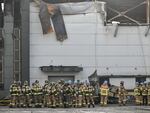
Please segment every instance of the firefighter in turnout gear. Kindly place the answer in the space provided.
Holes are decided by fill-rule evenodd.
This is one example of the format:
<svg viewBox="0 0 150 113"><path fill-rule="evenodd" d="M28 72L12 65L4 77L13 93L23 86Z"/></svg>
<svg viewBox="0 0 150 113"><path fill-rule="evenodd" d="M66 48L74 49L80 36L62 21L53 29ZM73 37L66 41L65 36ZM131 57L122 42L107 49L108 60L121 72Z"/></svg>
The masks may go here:
<svg viewBox="0 0 150 113"><path fill-rule="evenodd" d="M29 85L28 86L28 81L25 81L22 87L23 99L23 107L31 107L31 89Z"/></svg>
<svg viewBox="0 0 150 113"><path fill-rule="evenodd" d="M58 100L56 101L59 103L59 107L63 107L63 84L59 83L57 87L58 96Z"/></svg>
<svg viewBox="0 0 150 113"><path fill-rule="evenodd" d="M142 104L142 83L139 84L140 93L139 100L141 106Z"/></svg>
<svg viewBox="0 0 150 113"><path fill-rule="evenodd" d="M63 88L63 97L64 107L67 108L69 107L69 100L70 96L69 98L70 94L70 90L68 86L70 86L66 83Z"/></svg>
<svg viewBox="0 0 150 113"><path fill-rule="evenodd" d="M148 105L150 105L150 81L148 84L148 89L147 87L148 93Z"/></svg>
<svg viewBox="0 0 150 113"><path fill-rule="evenodd" d="M60 93L59 84L56 84L55 86L56 92L55 97L56 103L56 107L60 107L59 95Z"/></svg>
<svg viewBox="0 0 150 113"><path fill-rule="evenodd" d="M74 107L74 109L77 105L77 85L75 83L72 88L72 107Z"/></svg>
<svg viewBox="0 0 150 113"><path fill-rule="evenodd" d="M17 102L17 104L18 102L17 107L23 107L23 95L22 91L21 82L19 80L17 83L18 95Z"/></svg>
<svg viewBox="0 0 150 113"><path fill-rule="evenodd" d="M32 91L34 99L34 103L35 107L42 107L42 89L40 85L38 80L37 79L33 85L32 90Z"/></svg>
<svg viewBox="0 0 150 113"><path fill-rule="evenodd" d="M81 85L82 89L83 98L82 105L84 107L86 107L86 95L85 90L87 86L85 85L87 84L83 84Z"/></svg>
<svg viewBox="0 0 150 113"><path fill-rule="evenodd" d="M142 88L142 103L143 105L147 105L147 98L148 92L147 88L146 83L143 83Z"/></svg>
<svg viewBox="0 0 150 113"><path fill-rule="evenodd" d="M49 100L50 101L49 95L50 91L49 84L48 85L48 80L45 80L45 83L43 87L43 101L44 107L50 107L49 102L50 104Z"/></svg>
<svg viewBox="0 0 150 113"><path fill-rule="evenodd" d="M10 93L11 97L10 102L10 107L17 107L17 100L19 99L17 99L19 95L18 94L17 84L15 80L14 82L10 87Z"/></svg>
<svg viewBox="0 0 150 113"><path fill-rule="evenodd" d="M126 92L127 94L125 87L124 86L124 82L122 81L121 80L120 85L118 91L118 98L119 96L118 102L120 106L122 105L126 105Z"/></svg>
<svg viewBox="0 0 150 113"><path fill-rule="evenodd" d="M108 97L109 89L107 81L103 81L105 82L101 85L100 90L100 105L102 106L106 106L107 105Z"/></svg>
<svg viewBox="0 0 150 113"><path fill-rule="evenodd" d="M80 86L83 84L80 84L78 90L78 102L77 106L80 107L82 107L83 99L83 87Z"/></svg>
<svg viewBox="0 0 150 113"><path fill-rule="evenodd" d="M86 94L86 99L88 107L89 109L91 104L92 105L94 109L95 106L93 94L94 92L95 91L93 86L87 85Z"/></svg>
<svg viewBox="0 0 150 113"><path fill-rule="evenodd" d="M140 91L141 93L139 83L137 81L136 86L134 89L135 104L137 105L140 105L140 95L141 95Z"/></svg>
<svg viewBox="0 0 150 113"><path fill-rule="evenodd" d="M51 90L51 107L55 108L56 106L56 98L54 98L58 95L57 94L55 83L52 83Z"/></svg>

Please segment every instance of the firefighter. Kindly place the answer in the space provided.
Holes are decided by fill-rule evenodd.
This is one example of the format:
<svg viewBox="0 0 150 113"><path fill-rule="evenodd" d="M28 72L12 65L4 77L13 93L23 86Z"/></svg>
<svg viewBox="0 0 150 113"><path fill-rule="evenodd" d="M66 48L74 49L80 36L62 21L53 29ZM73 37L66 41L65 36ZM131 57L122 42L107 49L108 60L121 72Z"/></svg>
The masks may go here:
<svg viewBox="0 0 150 113"><path fill-rule="evenodd" d="M101 85L100 90L100 97L101 95L100 100L100 105L102 106L106 106L107 105L108 95L109 89L107 81L103 81L105 82Z"/></svg>
<svg viewBox="0 0 150 113"><path fill-rule="evenodd" d="M11 97L10 102L10 107L17 107L17 103L18 93L17 84L15 80L12 85L10 87L10 93Z"/></svg>
<svg viewBox="0 0 150 113"><path fill-rule="evenodd" d="M85 91L87 86L85 85L87 84L83 84L81 85L82 89L82 93L83 97L82 104L83 107L86 107L86 92Z"/></svg>
<svg viewBox="0 0 150 113"><path fill-rule="evenodd" d="M70 108L72 105L72 98L71 98L73 93L71 92L73 92L72 89L71 84L69 84L68 87L68 104Z"/></svg>
<svg viewBox="0 0 150 113"><path fill-rule="evenodd" d="M58 99L59 107L63 107L63 84L59 83L57 90L58 90Z"/></svg>
<svg viewBox="0 0 150 113"><path fill-rule="evenodd" d="M56 107L59 107L60 105L59 97L60 91L60 87L58 83L56 83L55 86L56 92L55 96L56 102Z"/></svg>
<svg viewBox="0 0 150 113"><path fill-rule="evenodd" d="M23 107L31 107L31 89L29 85L28 86L28 81L24 81L24 83L22 87L23 99Z"/></svg>
<svg viewBox="0 0 150 113"><path fill-rule="evenodd" d="M49 99L48 106L49 108L52 107L52 83L49 83Z"/></svg>
<svg viewBox="0 0 150 113"><path fill-rule="evenodd" d="M140 93L139 100L141 106L142 104L142 87L143 83L140 83L139 86Z"/></svg>
<svg viewBox="0 0 150 113"><path fill-rule="evenodd" d="M88 90L88 94L90 95L86 95L87 99L86 97L87 101L88 107L89 109L91 104L92 105L94 109L95 106L93 94L94 94L94 90L95 90L93 86L89 85L87 86Z"/></svg>
<svg viewBox="0 0 150 113"><path fill-rule="evenodd" d="M138 81L136 84L136 88L135 86L134 91L135 103L136 105L140 105L140 89Z"/></svg>
<svg viewBox="0 0 150 113"><path fill-rule="evenodd" d="M147 105L147 98L148 92L147 88L146 83L147 82L143 83L142 88L142 103L143 105Z"/></svg>
<svg viewBox="0 0 150 113"><path fill-rule="evenodd" d="M148 92L148 105L150 105L150 81L148 84L148 90L147 88Z"/></svg>
<svg viewBox="0 0 150 113"><path fill-rule="evenodd" d="M76 83L74 89L74 94L75 92L74 96L75 100L74 103L75 101L75 107L78 108L79 106L79 85L80 84Z"/></svg>
<svg viewBox="0 0 150 113"><path fill-rule="evenodd" d="M118 90L118 94L119 98L118 100L119 106L124 105L126 105L126 90L124 86L124 82L122 81L121 80L120 85Z"/></svg>
<svg viewBox="0 0 150 113"><path fill-rule="evenodd" d="M42 89L40 85L38 80L36 80L32 88L32 90L34 98L34 106L37 107L42 107Z"/></svg>
<svg viewBox="0 0 150 113"><path fill-rule="evenodd" d="M86 102L86 106L87 104L89 108L90 106L90 97L88 96L90 96L89 92L90 94L89 89L89 84L86 84L86 86L84 90L85 94Z"/></svg>
<svg viewBox="0 0 150 113"><path fill-rule="evenodd" d="M72 87L72 107L74 107L75 109L76 105L77 95L76 90L76 86L75 83Z"/></svg>
<svg viewBox="0 0 150 113"><path fill-rule="evenodd" d="M66 82L63 88L63 96L64 108L68 108L69 106L69 97L70 93L69 95L70 91L70 90L67 83Z"/></svg>
<svg viewBox="0 0 150 113"><path fill-rule="evenodd" d="M18 81L17 84L18 95L17 102L17 107L23 107L23 95L22 90L21 81Z"/></svg>
<svg viewBox="0 0 150 113"><path fill-rule="evenodd" d="M57 94L55 83L52 83L51 90L51 103L52 101L51 105L54 109L56 106L56 98L55 98Z"/></svg>
<svg viewBox="0 0 150 113"><path fill-rule="evenodd" d="M45 80L45 83L43 87L43 98L44 96L43 101L44 107L48 107L50 99L49 96L50 89L49 88L48 80Z"/></svg>
<svg viewBox="0 0 150 113"><path fill-rule="evenodd" d="M80 107L82 107L83 103L83 90L82 83L80 83L78 90L78 102L77 106Z"/></svg>

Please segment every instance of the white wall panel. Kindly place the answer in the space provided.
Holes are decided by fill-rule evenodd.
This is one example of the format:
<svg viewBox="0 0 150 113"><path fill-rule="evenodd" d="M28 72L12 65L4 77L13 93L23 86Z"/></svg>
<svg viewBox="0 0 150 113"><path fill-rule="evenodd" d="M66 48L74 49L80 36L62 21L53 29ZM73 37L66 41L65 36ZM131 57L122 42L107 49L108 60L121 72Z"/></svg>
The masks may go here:
<svg viewBox="0 0 150 113"><path fill-rule="evenodd" d="M34 57L30 56L30 67L33 68L31 67L36 67L45 66L54 65L58 66L58 65L73 66L80 66L87 67L94 66L94 62L92 61L94 61L92 57L86 57L72 56L73 57L67 56L58 56L60 57L56 56L32 56Z"/></svg>
<svg viewBox="0 0 150 113"><path fill-rule="evenodd" d="M111 68L111 66L115 67L126 66L134 66L132 67L136 66L134 67L139 66L144 66L144 64L143 57L134 57L136 56L132 57L126 56L128 57L111 56L109 57L105 56L103 57L98 57L98 65L103 66L110 66Z"/></svg>
<svg viewBox="0 0 150 113"><path fill-rule="evenodd" d="M57 46L51 45L53 46L49 45L38 45L34 46L30 45L32 46L30 47L34 49L30 50L30 54L33 55L50 55L54 56L54 55L58 56L56 55L62 56L60 55L65 56L63 55L68 56L74 56L72 55L79 56L87 56L91 55L89 56L93 55L93 49L92 47L87 45L88 46L70 46L72 45L68 46L70 45L66 46L56 45Z"/></svg>
<svg viewBox="0 0 150 113"><path fill-rule="evenodd" d="M131 55L135 56L139 56L143 55L142 52L142 51L141 47L137 46L123 46L119 45L121 46L97 46L97 54L100 55L109 55L107 56L111 55L115 55L118 56L116 55L124 56L122 55L127 56L133 56Z"/></svg>
<svg viewBox="0 0 150 113"><path fill-rule="evenodd" d="M37 79L43 83L50 73L44 73L38 68L41 66L56 65L79 66L83 66L83 71L76 74L75 79L87 80L89 75L90 75L94 72L95 68L98 70L98 75L143 75L150 74L150 38L144 36L146 28L145 26L138 27L132 26L119 26L117 37L113 37L115 28L114 26L104 26L100 14L93 13L82 15L84 14L74 15L64 15L64 19L68 35L68 39L63 42L60 42L56 40L55 32L45 35L42 34L42 30L38 15L38 8L31 4L30 9L30 74L31 82ZM124 79L126 85L127 80L132 84L127 84L126 88L134 87L135 80L131 79ZM118 85L121 79L115 79L111 79L111 83ZM95 52L95 47L96 49L96 55Z"/></svg>

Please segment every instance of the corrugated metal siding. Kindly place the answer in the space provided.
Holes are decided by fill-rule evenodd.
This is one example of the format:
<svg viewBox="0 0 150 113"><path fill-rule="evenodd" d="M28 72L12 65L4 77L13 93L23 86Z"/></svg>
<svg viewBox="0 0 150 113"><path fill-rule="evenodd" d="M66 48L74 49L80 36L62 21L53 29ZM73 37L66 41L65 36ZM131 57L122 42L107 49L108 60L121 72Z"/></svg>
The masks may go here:
<svg viewBox="0 0 150 113"><path fill-rule="evenodd" d="M64 20L66 25L66 29L68 34L68 39L61 43L57 41L54 33L43 35L38 15L38 8L35 8L31 2L30 7L30 75L31 81L37 79L41 79L44 83L44 79L48 78L47 74L40 72L39 67L45 65L68 65L83 66L84 70L77 75L76 79L86 80L88 76L94 72L95 68L95 37L96 39L96 49L98 74L101 75L139 75L139 74L143 75L150 74L150 38L144 36L144 34L146 27L142 26L143 27L120 27L116 38L113 37L114 29L116 29L112 26L103 26L103 23L99 13L97 14L75 15L64 16ZM146 70L145 68L145 64L146 62ZM144 51L144 56L142 55ZM110 69L105 69L108 67ZM146 71L147 68L147 73ZM144 61L145 58L145 62Z"/></svg>

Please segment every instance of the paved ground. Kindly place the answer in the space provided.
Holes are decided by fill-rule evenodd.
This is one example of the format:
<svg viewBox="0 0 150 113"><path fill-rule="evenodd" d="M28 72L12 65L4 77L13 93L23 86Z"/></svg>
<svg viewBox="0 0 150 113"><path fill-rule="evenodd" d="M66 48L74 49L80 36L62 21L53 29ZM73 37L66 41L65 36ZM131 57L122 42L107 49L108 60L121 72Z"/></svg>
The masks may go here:
<svg viewBox="0 0 150 113"><path fill-rule="evenodd" d="M150 113L150 106L130 106L120 107L116 106L102 107L98 107L98 106L95 108L73 108L65 109L59 108L55 109L49 108L28 108L30 109L26 108L12 108L4 107L0 107L0 113Z"/></svg>

